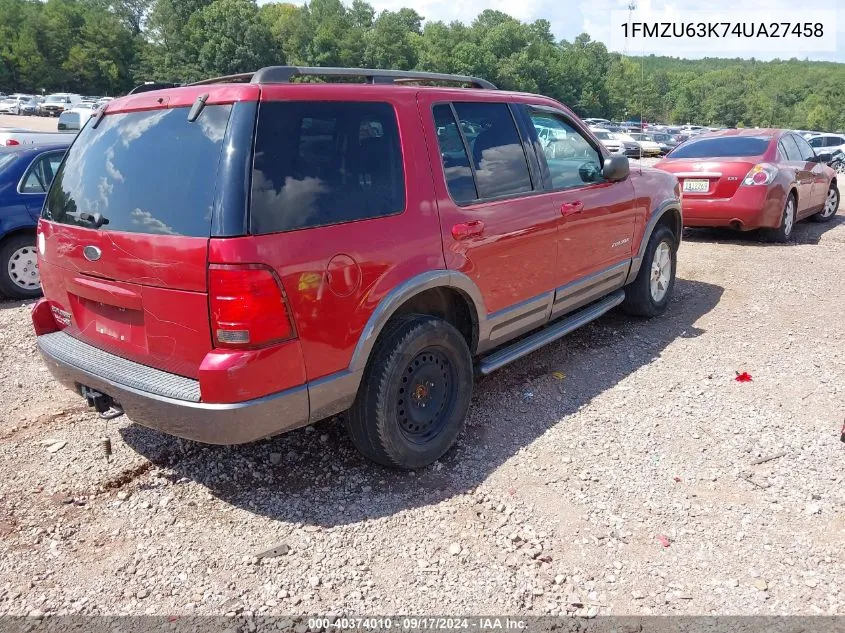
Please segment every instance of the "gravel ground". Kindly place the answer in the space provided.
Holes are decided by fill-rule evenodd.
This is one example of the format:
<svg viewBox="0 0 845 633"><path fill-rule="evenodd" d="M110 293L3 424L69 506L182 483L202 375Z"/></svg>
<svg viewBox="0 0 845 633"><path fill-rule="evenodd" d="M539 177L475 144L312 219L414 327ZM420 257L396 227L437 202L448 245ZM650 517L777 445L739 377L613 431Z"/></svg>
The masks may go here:
<svg viewBox="0 0 845 633"><path fill-rule="evenodd" d="M108 424L87 411L78 397L52 383L35 350L26 303L0 302L0 391L7 402L0 419L0 613L173 614L475 613L554 614L845 614L843 555L845 496L839 430L844 418L845 215L827 224L800 223L793 244L777 245L725 232L693 232L681 247L675 297L664 317L639 321L615 312L476 384L467 430L444 460L415 474L375 467L357 454L337 419L246 447L210 447L172 438L120 420ZM114 456L107 463L99 445L101 436L111 436ZM736 372L749 372L752 382L736 382Z"/></svg>
<svg viewBox="0 0 845 633"><path fill-rule="evenodd" d="M56 132L57 128L58 118L24 115L20 116L5 114L0 114L0 128L14 128L25 129L33 131Z"/></svg>

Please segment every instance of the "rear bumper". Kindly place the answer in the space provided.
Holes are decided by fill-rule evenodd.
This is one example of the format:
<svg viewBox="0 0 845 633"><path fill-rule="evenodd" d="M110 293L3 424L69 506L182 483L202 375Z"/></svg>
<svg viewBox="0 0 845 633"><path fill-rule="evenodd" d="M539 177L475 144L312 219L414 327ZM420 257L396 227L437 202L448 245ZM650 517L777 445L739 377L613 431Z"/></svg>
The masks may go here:
<svg viewBox="0 0 845 633"><path fill-rule="evenodd" d="M62 332L53 332L37 336L37 345L50 371L59 382L79 394L81 384L104 393L121 405L127 416L137 423L173 435L210 444L240 444L271 436L306 425L311 421L308 386L304 385L274 394L238 403L216 404L200 402L198 381L148 367L110 354L80 341Z"/></svg>
<svg viewBox="0 0 845 633"><path fill-rule="evenodd" d="M749 230L759 228L775 228L779 226L785 202L783 191L766 187L741 186L731 198L713 198L699 197L692 194L684 194L682 201L684 227L730 227L742 230Z"/></svg>

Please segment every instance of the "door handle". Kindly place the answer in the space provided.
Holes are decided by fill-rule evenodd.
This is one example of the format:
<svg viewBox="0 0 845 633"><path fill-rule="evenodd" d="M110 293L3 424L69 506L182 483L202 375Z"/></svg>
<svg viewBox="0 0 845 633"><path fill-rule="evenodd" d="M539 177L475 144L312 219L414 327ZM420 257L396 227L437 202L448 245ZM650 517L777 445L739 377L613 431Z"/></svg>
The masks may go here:
<svg viewBox="0 0 845 633"><path fill-rule="evenodd" d="M565 217L583 212L583 202L579 201L568 203L563 203L560 208L561 214Z"/></svg>
<svg viewBox="0 0 845 633"><path fill-rule="evenodd" d="M455 224L451 230L452 235L454 239L460 241L471 237L483 235L484 227L484 223L480 220L473 220L468 222Z"/></svg>

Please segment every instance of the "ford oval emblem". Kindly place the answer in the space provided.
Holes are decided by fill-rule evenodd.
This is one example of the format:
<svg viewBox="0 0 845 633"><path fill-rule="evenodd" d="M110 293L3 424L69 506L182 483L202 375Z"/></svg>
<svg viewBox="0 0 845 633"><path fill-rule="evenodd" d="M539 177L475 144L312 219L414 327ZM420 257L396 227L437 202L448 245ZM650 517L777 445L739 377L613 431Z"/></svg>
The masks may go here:
<svg viewBox="0 0 845 633"><path fill-rule="evenodd" d="M92 245L86 245L83 250L83 254L86 259L90 261L96 261L100 259L102 254L101 250L97 247Z"/></svg>

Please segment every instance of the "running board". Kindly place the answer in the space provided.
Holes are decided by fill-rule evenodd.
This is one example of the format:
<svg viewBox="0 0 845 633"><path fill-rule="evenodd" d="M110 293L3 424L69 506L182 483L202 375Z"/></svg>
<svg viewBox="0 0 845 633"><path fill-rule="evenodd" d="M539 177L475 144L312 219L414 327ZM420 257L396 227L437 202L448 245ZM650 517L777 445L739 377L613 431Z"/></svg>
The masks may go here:
<svg viewBox="0 0 845 633"><path fill-rule="evenodd" d="M487 356L482 358L478 366L478 372L483 375L487 375L509 363L518 359L570 333L580 327L598 318L622 302L626 296L624 290L620 289L595 302L532 334Z"/></svg>

